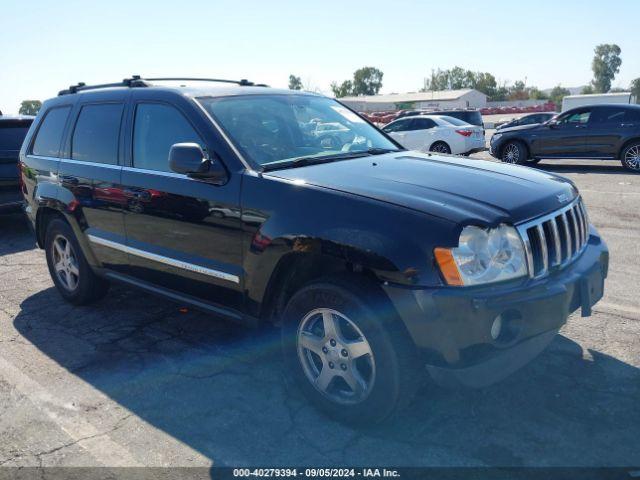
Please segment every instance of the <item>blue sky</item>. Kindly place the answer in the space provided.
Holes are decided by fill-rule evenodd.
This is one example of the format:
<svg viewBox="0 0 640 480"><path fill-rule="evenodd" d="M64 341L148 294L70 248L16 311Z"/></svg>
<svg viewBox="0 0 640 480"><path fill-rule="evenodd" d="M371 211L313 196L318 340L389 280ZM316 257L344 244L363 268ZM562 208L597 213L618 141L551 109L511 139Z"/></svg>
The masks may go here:
<svg viewBox="0 0 640 480"><path fill-rule="evenodd" d="M527 84L541 87L585 85L591 78L590 63L596 43L617 43L622 49L623 65L613 85L626 87L633 78L640 77L640 31L637 22L640 12L639 0L579 1L566 0L512 1L325 0L305 1L128 0L88 1L0 0L0 110L15 114L22 99L45 99L75 82L98 83L118 80L135 73L150 76L205 76L249 79L284 88L290 73L298 74L308 85L328 93L330 81L348 79L354 70L367 64L384 70L383 93L416 91L433 68L462 67L494 73L501 82L527 78Z"/></svg>

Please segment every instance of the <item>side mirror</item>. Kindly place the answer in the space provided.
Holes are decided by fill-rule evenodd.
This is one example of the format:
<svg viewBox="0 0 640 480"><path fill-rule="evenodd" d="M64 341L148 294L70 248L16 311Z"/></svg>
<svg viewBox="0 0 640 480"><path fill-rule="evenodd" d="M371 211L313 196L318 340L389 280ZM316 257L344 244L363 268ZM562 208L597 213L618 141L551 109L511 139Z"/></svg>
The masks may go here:
<svg viewBox="0 0 640 480"><path fill-rule="evenodd" d="M205 173L209 168L209 161L201 146L195 143L179 143L173 145L170 150L169 157L169 162L171 170L177 173L186 174L192 174Z"/></svg>
<svg viewBox="0 0 640 480"><path fill-rule="evenodd" d="M550 128L554 128L558 126L558 124L557 120L553 119L551 119L545 124Z"/></svg>
<svg viewBox="0 0 640 480"><path fill-rule="evenodd" d="M197 143L179 143L172 145L169 154L169 161L170 169L174 172L187 175L194 178L203 179L217 183L224 183L226 180L226 172L220 163L210 158Z"/></svg>

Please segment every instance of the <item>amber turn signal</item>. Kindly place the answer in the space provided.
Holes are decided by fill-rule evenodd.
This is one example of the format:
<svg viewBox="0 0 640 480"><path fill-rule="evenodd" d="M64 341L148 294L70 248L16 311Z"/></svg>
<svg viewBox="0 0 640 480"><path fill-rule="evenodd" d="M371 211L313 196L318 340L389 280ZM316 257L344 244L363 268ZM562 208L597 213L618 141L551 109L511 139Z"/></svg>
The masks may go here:
<svg viewBox="0 0 640 480"><path fill-rule="evenodd" d="M450 249L444 248L435 248L434 251L435 258L438 265L447 284L453 286L462 286L464 285L458 269Z"/></svg>

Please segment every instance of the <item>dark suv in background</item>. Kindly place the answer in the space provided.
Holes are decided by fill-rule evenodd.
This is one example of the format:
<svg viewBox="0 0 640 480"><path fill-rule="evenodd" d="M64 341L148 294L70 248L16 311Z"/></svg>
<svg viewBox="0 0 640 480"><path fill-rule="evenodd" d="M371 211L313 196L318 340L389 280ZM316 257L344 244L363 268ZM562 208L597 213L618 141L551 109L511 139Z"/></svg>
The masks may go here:
<svg viewBox="0 0 640 480"><path fill-rule="evenodd" d="M7 211L18 209L23 202L23 198L19 188L18 162L20 149L31 124L33 121L33 117L27 116L6 116L0 115L0 213Z"/></svg>
<svg viewBox="0 0 640 480"><path fill-rule="evenodd" d="M546 122L550 120L558 114L554 112L544 112L542 113L533 113L517 118L496 126L496 130L500 131L504 129L513 127L526 125L541 124Z"/></svg>
<svg viewBox="0 0 640 480"><path fill-rule="evenodd" d="M520 164L534 164L543 159L579 159L619 159L626 169L640 173L640 105L616 104L606 105L602 104L571 109L540 125L527 125L501 129L492 136L490 143L490 153L504 162Z"/></svg>
<svg viewBox="0 0 640 480"><path fill-rule="evenodd" d="M410 401L426 369L439 383L481 387L504 378L531 360L550 343L571 312L580 309L585 316L602 296L608 265L607 247L591 224L576 186L567 179L543 172L496 163L408 151L351 110L332 99L306 92L271 89L245 81L169 87L160 79L133 78L111 86L70 88L44 104L22 147L21 162L27 213L59 293L70 303L85 304L105 296L110 282L121 282L245 324L273 323L280 328L285 372L294 378L311 401L340 420L361 423L379 421ZM331 124L342 132L337 145L326 143L314 133L316 123Z"/></svg>

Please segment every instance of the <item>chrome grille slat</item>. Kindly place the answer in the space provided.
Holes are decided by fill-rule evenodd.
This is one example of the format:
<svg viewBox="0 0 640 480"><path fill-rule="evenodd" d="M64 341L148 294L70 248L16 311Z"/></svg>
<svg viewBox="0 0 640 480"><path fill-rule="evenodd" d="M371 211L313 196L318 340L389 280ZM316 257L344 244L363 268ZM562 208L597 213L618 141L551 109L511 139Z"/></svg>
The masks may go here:
<svg viewBox="0 0 640 480"><path fill-rule="evenodd" d="M552 267L553 266L559 265L562 261L561 243L558 229L556 219L554 218L547 222L549 225L552 233L552 237L554 248L554 258L552 263Z"/></svg>
<svg viewBox="0 0 640 480"><path fill-rule="evenodd" d="M580 249L584 243L584 230L582 216L579 208L577 204L572 210L573 211L578 223L579 245L578 249Z"/></svg>
<svg viewBox="0 0 640 480"><path fill-rule="evenodd" d="M551 270L564 267L580 255L588 242L589 223L586 209L580 197L556 211L537 219L515 226L523 240L530 278L540 278L549 274Z"/></svg>
<svg viewBox="0 0 640 480"><path fill-rule="evenodd" d="M548 270L548 249L546 241L546 236L544 232L543 224L538 224L536 227L537 233L539 237L539 243L541 251L542 267L538 275L544 275Z"/></svg>
<svg viewBox="0 0 640 480"><path fill-rule="evenodd" d="M566 212L562 212L561 216L560 216L563 227L564 232L566 241L565 246L565 262L569 261L571 257L571 237L569 232L568 221L567 217Z"/></svg>
<svg viewBox="0 0 640 480"><path fill-rule="evenodd" d="M589 223L588 218L584 204L581 200L579 203L579 208L581 212L583 220L584 232L584 242L586 243L588 242L589 234Z"/></svg>
<svg viewBox="0 0 640 480"><path fill-rule="evenodd" d="M573 208L568 210L569 217L571 221L573 231L572 246L572 254L574 255L578 252L579 248L579 236L576 218L574 213Z"/></svg>

